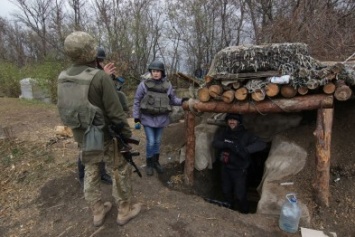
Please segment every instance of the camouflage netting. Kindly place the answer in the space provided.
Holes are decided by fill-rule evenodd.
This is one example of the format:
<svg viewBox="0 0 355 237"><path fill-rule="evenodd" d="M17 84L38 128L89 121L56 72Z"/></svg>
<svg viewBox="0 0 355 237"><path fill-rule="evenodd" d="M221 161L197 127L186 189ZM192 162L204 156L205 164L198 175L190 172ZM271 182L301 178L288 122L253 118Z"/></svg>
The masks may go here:
<svg viewBox="0 0 355 237"><path fill-rule="evenodd" d="M256 45L245 45L228 47L218 52L215 56L210 68L208 75L218 79L218 75L236 74L246 72L271 71L279 71L281 75L297 75L300 68L315 70L322 68L322 66L320 62L312 58L309 54L308 45L301 43L280 43L278 44Z"/></svg>
<svg viewBox="0 0 355 237"><path fill-rule="evenodd" d="M226 103L230 103L235 100L244 101L251 99L256 101L260 101L266 98L276 97L291 98L297 95L305 95L309 93L324 93L329 95L333 94L336 99L342 101L350 99L353 93L350 86L355 86L355 73L353 68L343 62L323 63L311 57L308 50L308 45L301 43L277 43L279 44L256 45L245 45L228 47L218 52L215 56L212 62L208 73L205 79L205 83L199 92L199 99L205 103L211 99L218 100L222 100Z"/></svg>

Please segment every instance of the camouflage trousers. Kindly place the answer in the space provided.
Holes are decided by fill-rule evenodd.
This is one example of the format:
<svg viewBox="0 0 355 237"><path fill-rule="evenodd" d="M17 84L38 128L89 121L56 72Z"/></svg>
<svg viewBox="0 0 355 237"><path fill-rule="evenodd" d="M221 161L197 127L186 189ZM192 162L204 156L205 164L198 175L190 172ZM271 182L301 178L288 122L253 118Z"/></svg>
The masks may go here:
<svg viewBox="0 0 355 237"><path fill-rule="evenodd" d="M114 162L114 153L113 144L114 143L110 142L105 144L105 151L101 159L92 159L96 162L85 162L84 192L85 201L86 200L90 206L94 204L101 199L101 190L100 186L101 182L100 180L101 178L99 170L99 164L98 160L102 160L106 163L106 167L108 174L110 174L113 182L112 187L112 195L118 205L120 201L126 201L131 202L132 192L132 181L131 183L132 167L124 158L119 152L118 155L117 160L118 161ZM116 167L113 165L116 164Z"/></svg>

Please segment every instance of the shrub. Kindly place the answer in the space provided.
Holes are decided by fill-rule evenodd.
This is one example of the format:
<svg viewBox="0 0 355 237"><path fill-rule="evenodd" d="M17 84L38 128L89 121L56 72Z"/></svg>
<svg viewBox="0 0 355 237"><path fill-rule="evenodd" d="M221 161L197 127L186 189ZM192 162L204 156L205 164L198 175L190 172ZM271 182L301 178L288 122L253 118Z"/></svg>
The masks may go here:
<svg viewBox="0 0 355 237"><path fill-rule="evenodd" d="M3 94L8 97L17 97L21 94L20 85L19 81L21 80L21 73L19 69L16 65L9 62L5 62L3 61L1 62L0 63L0 94Z"/></svg>

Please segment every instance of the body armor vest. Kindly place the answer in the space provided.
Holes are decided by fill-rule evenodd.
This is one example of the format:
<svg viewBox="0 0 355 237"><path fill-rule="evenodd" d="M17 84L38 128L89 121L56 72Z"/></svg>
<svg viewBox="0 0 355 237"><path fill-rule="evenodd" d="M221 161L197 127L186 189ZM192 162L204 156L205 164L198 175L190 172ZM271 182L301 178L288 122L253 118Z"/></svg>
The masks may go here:
<svg viewBox="0 0 355 237"><path fill-rule="evenodd" d="M88 93L91 81L96 74L100 69L88 68L79 74L74 76L68 75L66 71L62 71L59 76L58 81L58 100L57 105L59 112L60 117L64 125L70 127L74 133L76 129L82 130L86 130L89 126L93 125L98 126L104 126L105 123L103 114L100 108L91 104L88 99Z"/></svg>
<svg viewBox="0 0 355 237"><path fill-rule="evenodd" d="M157 83L153 80L149 79L145 81L145 85L147 88L147 92L146 94L143 98L140 105L140 109L142 113L155 115L166 114L170 113L172 111L172 107L170 104L170 100L167 93L169 88L171 85L169 81L163 81L163 83Z"/></svg>

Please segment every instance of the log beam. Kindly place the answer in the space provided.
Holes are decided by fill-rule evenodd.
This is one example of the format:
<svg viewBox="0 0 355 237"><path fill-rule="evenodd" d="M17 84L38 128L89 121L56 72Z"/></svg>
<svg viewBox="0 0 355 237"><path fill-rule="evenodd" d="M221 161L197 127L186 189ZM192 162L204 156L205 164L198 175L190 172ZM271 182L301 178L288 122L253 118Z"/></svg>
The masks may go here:
<svg viewBox="0 0 355 237"><path fill-rule="evenodd" d="M351 95L352 95L352 91L349 86L347 86L343 80L338 80L336 83L336 88L334 93L334 97L339 101L345 101L349 99L350 99Z"/></svg>
<svg viewBox="0 0 355 237"><path fill-rule="evenodd" d="M330 167L331 145L331 139L334 108L322 109L318 109L316 131L315 129L314 135L316 139L316 155L315 153L316 172L315 179L313 183L313 187L315 191L316 202L317 201L319 205L329 207L329 189Z"/></svg>
<svg viewBox="0 0 355 237"><path fill-rule="evenodd" d="M187 142L186 147L186 153L184 169L184 181L186 185L188 185L192 186L194 182L194 178L193 171L194 173L195 155L195 117L193 113L189 111L185 113L186 119L187 128L186 137ZM185 106L188 103L184 103Z"/></svg>
<svg viewBox="0 0 355 237"><path fill-rule="evenodd" d="M275 99L271 101L251 102L236 102L231 104L227 104L219 101L215 101L207 102L203 103L197 100L193 101L191 107L196 111L203 112L226 113L267 113L290 112L299 112L305 110L313 110L321 108L332 108L334 99L332 95L316 94L312 95L298 96L293 98L287 99ZM190 110L188 103L184 103L182 107L185 110Z"/></svg>

